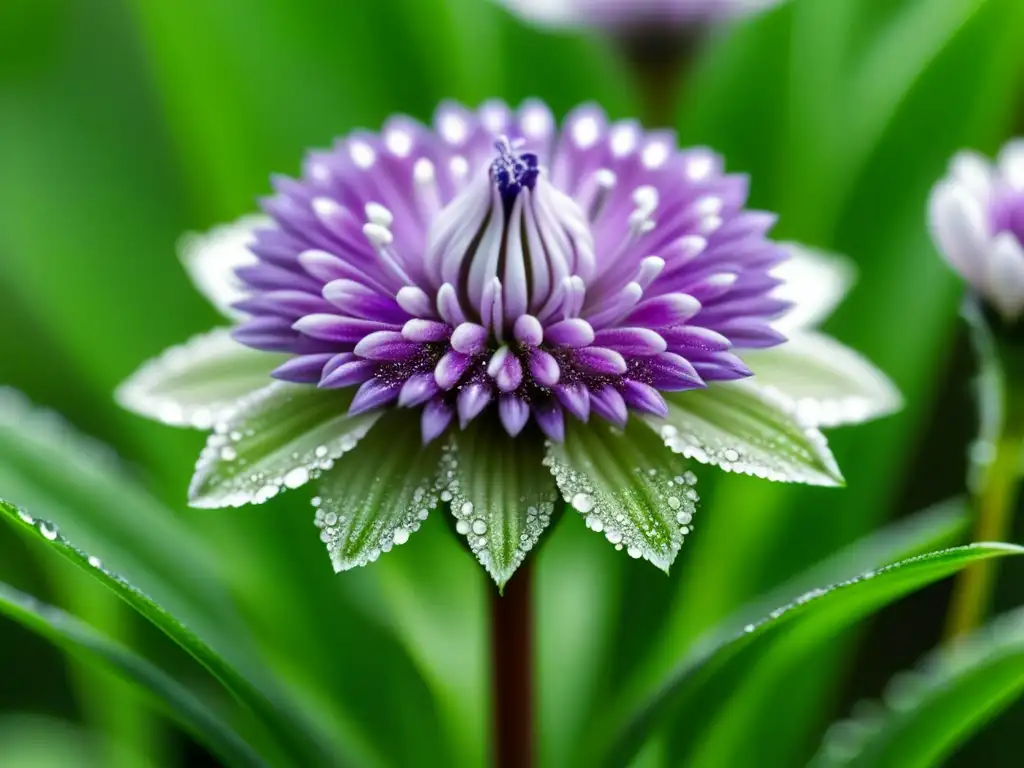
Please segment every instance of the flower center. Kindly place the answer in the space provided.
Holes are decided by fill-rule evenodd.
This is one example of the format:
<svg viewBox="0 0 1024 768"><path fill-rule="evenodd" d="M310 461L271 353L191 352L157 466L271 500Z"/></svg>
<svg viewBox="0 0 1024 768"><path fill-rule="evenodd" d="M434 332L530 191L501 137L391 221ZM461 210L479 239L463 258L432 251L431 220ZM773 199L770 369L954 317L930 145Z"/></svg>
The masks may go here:
<svg viewBox="0 0 1024 768"><path fill-rule="evenodd" d="M425 262L426 276L438 294L450 295L460 314L484 327L493 340L500 342L511 337L515 322L526 314L543 324L580 315L586 282L593 277L595 268L594 243L587 217L577 203L548 182L535 153L518 153L515 145L503 136L495 142L497 157L470 179L463 191L439 213L431 228Z"/></svg>
<svg viewBox="0 0 1024 768"><path fill-rule="evenodd" d="M514 145L507 137L502 136L494 143L499 155L492 163L490 172L506 204L509 208L523 188L533 189L539 176L538 158L536 154L530 153L516 154Z"/></svg>

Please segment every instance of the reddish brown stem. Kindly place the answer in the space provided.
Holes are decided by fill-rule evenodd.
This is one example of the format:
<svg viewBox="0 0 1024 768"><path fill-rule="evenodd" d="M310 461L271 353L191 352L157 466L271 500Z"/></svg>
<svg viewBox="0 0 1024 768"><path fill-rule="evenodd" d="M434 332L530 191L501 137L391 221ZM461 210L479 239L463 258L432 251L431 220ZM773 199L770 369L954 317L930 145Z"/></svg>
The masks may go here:
<svg viewBox="0 0 1024 768"><path fill-rule="evenodd" d="M531 560L527 559L506 586L504 595L492 590L490 601L493 683L493 724L495 740L495 765L499 768L529 768L534 764L533 611L532 589L533 585Z"/></svg>

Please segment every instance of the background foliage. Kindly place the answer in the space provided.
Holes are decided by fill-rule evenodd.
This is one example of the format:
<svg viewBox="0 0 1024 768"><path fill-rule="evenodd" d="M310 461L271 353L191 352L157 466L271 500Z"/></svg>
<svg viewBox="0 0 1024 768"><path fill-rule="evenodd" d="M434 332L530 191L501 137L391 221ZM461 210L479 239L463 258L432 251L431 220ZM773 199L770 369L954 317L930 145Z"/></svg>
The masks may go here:
<svg viewBox="0 0 1024 768"><path fill-rule="evenodd" d="M374 128L396 110L427 120L438 100L543 97L560 115L582 100L599 100L615 118L638 112L628 77L609 48L579 35L543 35L484 0L5 0L0 6L0 380L117 450L120 462L9 396L0 397L0 495L60 524L67 537L154 597L251 679L272 677L273 701L309 727L308 743L359 765L479 765L485 761L488 732L484 576L438 520L373 567L334 578L303 503L287 495L261 507L219 512L187 510L183 493L203 437L142 422L114 406L110 392L145 358L214 324L216 317L189 285L172 248L178 235L247 213L268 189L268 172L297 173L302 151L356 127ZM846 253L860 266L860 281L826 329L886 369L904 392L908 406L897 418L831 435L849 487L842 491L785 487L741 478L703 477L700 517L670 577L621 556L567 515L539 554L540 752L545 765L568 765L612 708L664 680L706 631L771 593L783 603L803 591L807 570L839 551L848 559L820 572L826 583L963 536L962 513L948 510L897 547L892 532L845 550L884 523L959 492L974 419L967 388L972 366L956 318L958 287L928 242L923 220L926 194L956 148L971 146L990 153L1024 124L1024 5L1017 0L797 0L710 40L686 84L676 126L685 143L707 143L727 155L729 168L751 172L754 205L782 213L778 236ZM689 721L693 705L678 701L637 765L800 765L819 752L826 727L937 643L946 593L938 586L900 603L870 625L833 618L817 630L776 629L750 653L701 679L700 729ZM0 765L176 765L204 752L189 735L86 656L65 657L12 621L0 620ZM62 608L201 692L217 718L226 709L209 674L114 596L55 553L0 527L0 579ZM950 764L1015 765L1023 708L1012 708L958 751ZM1003 608L1022 603L1021 565L1003 564ZM1012 665L1014 634L1007 631L997 649ZM290 750L268 733L266 750Z"/></svg>

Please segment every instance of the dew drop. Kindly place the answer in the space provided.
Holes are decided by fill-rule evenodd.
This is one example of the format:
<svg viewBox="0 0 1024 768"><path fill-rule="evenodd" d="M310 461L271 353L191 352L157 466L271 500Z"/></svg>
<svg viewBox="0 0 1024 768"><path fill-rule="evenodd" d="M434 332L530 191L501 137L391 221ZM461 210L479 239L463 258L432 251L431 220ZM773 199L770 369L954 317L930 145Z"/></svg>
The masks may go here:
<svg viewBox="0 0 1024 768"><path fill-rule="evenodd" d="M283 482L286 487L294 489L303 486L309 479L309 470L304 467L296 467L284 475Z"/></svg>
<svg viewBox="0 0 1024 768"><path fill-rule="evenodd" d="M466 516L471 515L474 509L474 504L470 501L465 501L461 506L461 513Z"/></svg>
<svg viewBox="0 0 1024 768"><path fill-rule="evenodd" d="M627 548L627 554L631 557L635 559L639 559L642 555L642 550L638 546L632 545Z"/></svg>
<svg viewBox="0 0 1024 768"><path fill-rule="evenodd" d="M585 514L591 511L594 506L594 501L593 497L585 493L577 493L572 497L571 504L573 508L580 512Z"/></svg>
<svg viewBox="0 0 1024 768"><path fill-rule="evenodd" d="M46 521L40 521L38 524L38 529L42 536L49 541L55 541L58 536L58 531L57 526Z"/></svg>
<svg viewBox="0 0 1024 768"><path fill-rule="evenodd" d="M675 496L670 496L667 500L668 506L674 510L678 510L681 506L681 502L679 498Z"/></svg>
<svg viewBox="0 0 1024 768"><path fill-rule="evenodd" d="M458 520L456 524L456 529L459 534L465 535L469 534L471 529L470 523L466 520Z"/></svg>
<svg viewBox="0 0 1024 768"><path fill-rule="evenodd" d="M98 569L102 568L102 562L99 557L93 556L89 556L87 559L88 564L92 567Z"/></svg>
<svg viewBox="0 0 1024 768"><path fill-rule="evenodd" d="M397 528L393 534L393 543L399 545L406 543L410 536L410 532L404 528Z"/></svg>
<svg viewBox="0 0 1024 768"><path fill-rule="evenodd" d="M472 531L479 536L483 536L487 532L488 528L487 523L481 519L476 519L472 524Z"/></svg>

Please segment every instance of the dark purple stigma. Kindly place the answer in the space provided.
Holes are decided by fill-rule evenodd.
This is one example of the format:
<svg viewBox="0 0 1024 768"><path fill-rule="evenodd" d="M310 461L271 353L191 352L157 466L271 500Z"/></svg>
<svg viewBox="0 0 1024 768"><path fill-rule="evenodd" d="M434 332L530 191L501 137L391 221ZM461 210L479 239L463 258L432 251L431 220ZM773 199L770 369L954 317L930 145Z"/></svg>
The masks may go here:
<svg viewBox="0 0 1024 768"><path fill-rule="evenodd" d="M538 160L537 155L533 153L516 153L513 145L507 137L503 136L496 141L494 145L498 152L498 156L493 162L491 168L493 178L507 206L511 205L523 188L533 188L539 175Z"/></svg>

